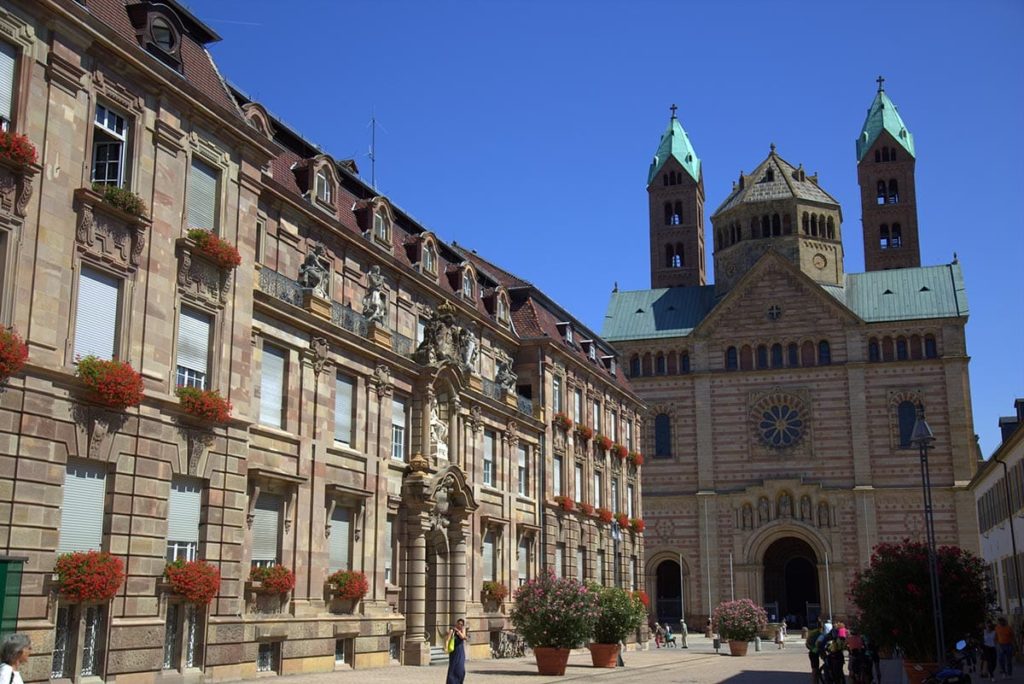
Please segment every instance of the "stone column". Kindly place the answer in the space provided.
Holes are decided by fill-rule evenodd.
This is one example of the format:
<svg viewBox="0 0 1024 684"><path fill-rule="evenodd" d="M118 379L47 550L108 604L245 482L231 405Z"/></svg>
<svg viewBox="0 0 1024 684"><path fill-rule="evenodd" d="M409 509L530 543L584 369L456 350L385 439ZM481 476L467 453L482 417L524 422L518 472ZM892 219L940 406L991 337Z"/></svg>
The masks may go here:
<svg viewBox="0 0 1024 684"><path fill-rule="evenodd" d="M448 533L450 550L449 563L450 578L449 595L450 619L452 624L458 619L466 617L467 601L467 525L463 515L456 514L452 518Z"/></svg>
<svg viewBox="0 0 1024 684"><path fill-rule="evenodd" d="M406 510L406 535L407 553L406 574L404 585L407 592L405 603L406 627L404 663L408 665L428 665L430 657L425 631L426 567L426 533L429 523L426 512Z"/></svg>

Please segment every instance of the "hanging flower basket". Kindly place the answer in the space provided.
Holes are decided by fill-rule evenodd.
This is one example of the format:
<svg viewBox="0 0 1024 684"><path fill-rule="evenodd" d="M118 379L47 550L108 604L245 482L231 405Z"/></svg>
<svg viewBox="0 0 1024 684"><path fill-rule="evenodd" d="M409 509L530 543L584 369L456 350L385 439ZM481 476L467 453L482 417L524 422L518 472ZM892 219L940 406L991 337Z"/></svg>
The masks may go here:
<svg viewBox="0 0 1024 684"><path fill-rule="evenodd" d="M121 410L138 405L142 402L144 395L143 377L126 362L117 360L105 360L89 355L78 360L76 373L89 390L93 400L108 407Z"/></svg>
<svg viewBox="0 0 1024 684"><path fill-rule="evenodd" d="M12 328L0 329L0 383L16 374L21 370L28 358L28 346Z"/></svg>
<svg viewBox="0 0 1024 684"><path fill-rule="evenodd" d="M619 527L625 529L630 527L630 520L628 516L624 513L619 513L615 514L615 519Z"/></svg>
<svg viewBox="0 0 1024 684"><path fill-rule="evenodd" d="M597 516L600 521L601 522L606 524L611 523L614 518L613 512L609 509L605 508L598 508L596 511Z"/></svg>
<svg viewBox="0 0 1024 684"><path fill-rule="evenodd" d="M576 433L581 440L585 442L589 440L593 437L593 429L585 425L580 424L576 426Z"/></svg>
<svg viewBox="0 0 1024 684"><path fill-rule="evenodd" d="M618 444L613 444L611 448L612 452L620 461L624 461L629 454L628 449L624 445Z"/></svg>
<svg viewBox="0 0 1024 684"><path fill-rule="evenodd" d="M494 581L485 581L482 585L482 598L485 603L489 601L500 604L508 596L508 589L504 584Z"/></svg>
<svg viewBox="0 0 1024 684"><path fill-rule="evenodd" d="M229 243L208 230L196 228L188 231L187 236L196 243L198 250L213 261L222 269L228 270L238 267L242 262L241 256L237 249Z"/></svg>
<svg viewBox="0 0 1024 684"><path fill-rule="evenodd" d="M560 412L555 414L553 421L554 426L566 432L572 428L573 422L568 415L562 412Z"/></svg>
<svg viewBox="0 0 1024 684"><path fill-rule="evenodd" d="M219 391L203 390L193 387L177 387L176 394L180 400L182 408L186 413L204 422L220 424L224 424L230 421L232 408L230 401L220 395Z"/></svg>
<svg viewBox="0 0 1024 684"><path fill-rule="evenodd" d="M296 580L294 573L282 565L252 567L249 580L254 584L253 589L260 594L274 594L281 595L286 594L294 588Z"/></svg>
<svg viewBox="0 0 1024 684"><path fill-rule="evenodd" d="M205 561L185 561L179 560L167 564L164 575L174 593L181 595L189 603L200 605L208 605L218 593L220 585L221 575L218 567Z"/></svg>
<svg viewBox="0 0 1024 684"><path fill-rule="evenodd" d="M23 167L35 164L37 160L36 148L27 136L6 131L0 131L0 157L14 165Z"/></svg>
<svg viewBox="0 0 1024 684"><path fill-rule="evenodd" d="M560 495L553 498L555 502L564 512L572 512L575 506L573 501L569 496Z"/></svg>
<svg viewBox="0 0 1024 684"><path fill-rule="evenodd" d="M353 601L360 601L368 592L370 588L364 572L340 570L328 576L327 581L331 592L336 598Z"/></svg>
<svg viewBox="0 0 1024 684"><path fill-rule="evenodd" d="M593 505L585 502L580 502L579 507L580 511L586 515L590 516L594 514L595 509Z"/></svg>
<svg viewBox="0 0 1024 684"><path fill-rule="evenodd" d="M605 435L599 434L595 438L595 443L598 448L604 451L607 451L611 449L613 443L611 439Z"/></svg>
<svg viewBox="0 0 1024 684"><path fill-rule="evenodd" d="M632 452L629 456L630 462L636 467L643 465L644 461L643 455L639 452Z"/></svg>
<svg viewBox="0 0 1024 684"><path fill-rule="evenodd" d="M145 204L139 195L125 188L99 183L93 183L92 190L101 196L103 203L108 205L126 214L139 218L147 218L147 212Z"/></svg>
<svg viewBox="0 0 1024 684"><path fill-rule="evenodd" d="M630 525L634 532L639 533L643 533L645 529L645 523L643 519L639 518L634 518L629 521Z"/></svg>
<svg viewBox="0 0 1024 684"><path fill-rule="evenodd" d="M649 596L646 591L642 590L638 590L634 592L634 596L639 599L645 608L650 608L650 600Z"/></svg>
<svg viewBox="0 0 1024 684"><path fill-rule="evenodd" d="M59 591L66 600L73 603L96 602L110 601L116 594L125 580L124 565L120 558L113 556L106 552L89 551L62 554L57 560L55 570L58 577Z"/></svg>

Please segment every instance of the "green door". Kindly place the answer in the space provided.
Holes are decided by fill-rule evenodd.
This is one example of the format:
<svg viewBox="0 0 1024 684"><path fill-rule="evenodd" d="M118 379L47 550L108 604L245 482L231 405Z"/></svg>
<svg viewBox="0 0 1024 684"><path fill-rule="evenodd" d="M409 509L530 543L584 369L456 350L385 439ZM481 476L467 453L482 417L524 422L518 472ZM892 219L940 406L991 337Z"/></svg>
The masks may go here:
<svg viewBox="0 0 1024 684"><path fill-rule="evenodd" d="M20 600L23 560L3 559L0 563L0 635L5 635L14 632L17 627Z"/></svg>

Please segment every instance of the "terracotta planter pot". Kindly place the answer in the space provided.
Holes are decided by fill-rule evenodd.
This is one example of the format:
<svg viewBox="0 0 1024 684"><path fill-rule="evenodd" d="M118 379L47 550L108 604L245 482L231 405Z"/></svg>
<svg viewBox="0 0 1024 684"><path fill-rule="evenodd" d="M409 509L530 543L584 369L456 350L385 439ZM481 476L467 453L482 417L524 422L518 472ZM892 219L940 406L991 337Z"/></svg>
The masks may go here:
<svg viewBox="0 0 1024 684"><path fill-rule="evenodd" d="M741 641L729 640L728 643L731 656L744 656L747 654L748 646L748 641Z"/></svg>
<svg viewBox="0 0 1024 684"><path fill-rule="evenodd" d="M592 666L598 668L615 668L617 663L617 657L620 649L619 644L611 644L591 643L589 646L592 658Z"/></svg>
<svg viewBox="0 0 1024 684"><path fill-rule="evenodd" d="M570 653L569 649L544 647L536 647L534 651L537 663L538 673L542 675L559 676L564 676L568 658Z"/></svg>
<svg viewBox="0 0 1024 684"><path fill-rule="evenodd" d="M908 684L922 684L931 674L937 670L939 666L935 663L927 662L920 662L904 660L903 662Z"/></svg>

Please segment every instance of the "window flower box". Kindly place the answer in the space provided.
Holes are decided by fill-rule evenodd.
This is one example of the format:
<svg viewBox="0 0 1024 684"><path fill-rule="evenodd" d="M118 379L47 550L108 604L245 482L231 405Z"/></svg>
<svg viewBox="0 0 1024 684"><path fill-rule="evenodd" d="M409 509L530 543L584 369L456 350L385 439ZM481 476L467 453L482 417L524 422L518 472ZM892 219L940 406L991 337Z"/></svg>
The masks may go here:
<svg viewBox="0 0 1024 684"><path fill-rule="evenodd" d="M599 433L595 438L595 445L604 452L610 450L613 444L612 440L608 437Z"/></svg>
<svg viewBox="0 0 1024 684"><path fill-rule="evenodd" d="M594 434L593 429L588 426L582 424L576 425L576 433L579 438L584 442L588 441L592 438Z"/></svg>
<svg viewBox="0 0 1024 684"><path fill-rule="evenodd" d="M627 448L623 445L619 444L613 444L611 448L612 452L620 461L624 461L628 457L629 453Z"/></svg>
<svg viewBox="0 0 1024 684"><path fill-rule="evenodd" d="M630 527L632 528L635 533L643 533L645 529L645 523L643 519L639 518L634 518L629 520Z"/></svg>
<svg viewBox="0 0 1024 684"><path fill-rule="evenodd" d="M565 412L560 412L555 414L553 421L553 425L563 431L568 432L573 426L573 422Z"/></svg>
<svg viewBox="0 0 1024 684"><path fill-rule="evenodd" d="M332 611L343 614L350 614L355 610L356 604L369 592L369 584L364 573L356 571L339 570L329 576L326 581L328 591L331 597L331 603Z"/></svg>
<svg viewBox="0 0 1024 684"><path fill-rule="evenodd" d="M27 136L7 131L0 131L0 158L6 162L17 167L27 167L35 164L37 160L37 152L35 147Z"/></svg>
<svg viewBox="0 0 1024 684"><path fill-rule="evenodd" d="M619 513L615 514L615 520L619 526L621 528L625 529L630 527L630 520L628 516L624 513Z"/></svg>
<svg viewBox="0 0 1024 684"><path fill-rule="evenodd" d="M28 359L28 346L12 328L0 329L0 384L20 371Z"/></svg>
<svg viewBox="0 0 1024 684"><path fill-rule="evenodd" d="M633 452L629 454L629 459L632 464L636 467L643 465L644 461L643 455L639 452Z"/></svg>
<svg viewBox="0 0 1024 684"><path fill-rule="evenodd" d="M572 512L576 506L573 501L569 496L560 495L554 497L554 501L562 511L568 512Z"/></svg>
<svg viewBox="0 0 1024 684"><path fill-rule="evenodd" d="M218 593L221 579L220 570L212 564L205 561L183 561L179 560L168 564L165 569L164 576L168 583L171 591L183 597L186 602L198 605L208 605Z"/></svg>
<svg viewBox="0 0 1024 684"><path fill-rule="evenodd" d="M141 374L126 362L117 360L102 360L90 355L78 360L76 373L88 390L92 400L110 408L122 410L139 405L144 398L144 387Z"/></svg>
<svg viewBox="0 0 1024 684"><path fill-rule="evenodd" d="M484 603L501 604L508 595L508 589L503 583L494 581L485 581L482 585L481 595Z"/></svg>
<svg viewBox="0 0 1024 684"><path fill-rule="evenodd" d="M221 308L227 302L230 292L234 271L241 259L234 247L208 231L201 229L193 229L188 232L188 237L177 238L176 243L178 258L177 284L181 294L215 308Z"/></svg>
<svg viewBox="0 0 1024 684"><path fill-rule="evenodd" d="M62 554L57 560L55 569L59 591L62 597L70 603L96 603L110 601L117 593L125 580L124 565L121 559L106 552L89 551Z"/></svg>
<svg viewBox="0 0 1024 684"><path fill-rule="evenodd" d="M32 179L39 170L35 148L26 136L0 131L0 195L0 211L23 219L26 215L27 206L33 192Z"/></svg>
<svg viewBox="0 0 1024 684"><path fill-rule="evenodd" d="M593 505L582 501L579 505L580 510L584 515L591 516L594 514L595 509Z"/></svg>
<svg viewBox="0 0 1024 684"><path fill-rule="evenodd" d="M202 390L198 388L182 386L176 389L176 394L179 398L182 409L189 415L205 423L224 424L230 421L232 408L230 401L222 397L217 390Z"/></svg>
<svg viewBox="0 0 1024 684"><path fill-rule="evenodd" d="M252 568L249 579L252 588L257 594L272 595L285 595L294 589L296 580L294 573L289 569L280 564Z"/></svg>
<svg viewBox="0 0 1024 684"><path fill-rule="evenodd" d="M196 228L188 231L188 238L194 242L198 251L215 263L221 270L232 270L241 264L241 255L234 246L208 230Z"/></svg>
<svg viewBox="0 0 1024 684"><path fill-rule="evenodd" d="M612 523L614 516L611 510L606 508L599 508L595 511L600 522L607 524Z"/></svg>
<svg viewBox="0 0 1024 684"><path fill-rule="evenodd" d="M130 190L114 185L107 185L95 182L92 186L92 191L99 197L104 204L122 213L137 219L147 219L147 212L145 204L141 197Z"/></svg>

